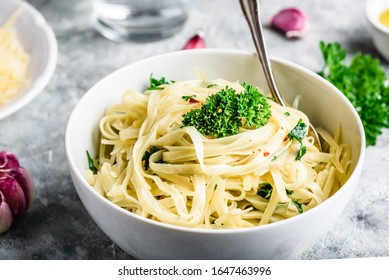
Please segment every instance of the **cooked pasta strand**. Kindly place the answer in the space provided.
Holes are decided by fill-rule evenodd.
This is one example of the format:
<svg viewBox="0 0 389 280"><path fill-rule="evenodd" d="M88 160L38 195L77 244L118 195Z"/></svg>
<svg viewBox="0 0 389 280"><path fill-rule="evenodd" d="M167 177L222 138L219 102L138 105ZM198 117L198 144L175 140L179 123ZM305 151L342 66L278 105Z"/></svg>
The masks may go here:
<svg viewBox="0 0 389 280"><path fill-rule="evenodd" d="M318 205L339 189L349 176L350 150L348 146L340 143L342 131L338 127L334 138L324 130L319 131L329 150L321 152L314 146L310 137L305 137L302 142L308 150L301 160L295 160L301 144L288 140L288 134L300 119L308 125L309 119L299 110L280 106L270 100L272 115L266 125L257 129L242 128L237 135L213 139L203 136L195 127L182 127L182 115L197 107L209 96L228 86L242 92L242 86L237 82L230 82L222 79L207 80L203 74L198 74L205 80L191 80L165 85L162 89L145 91L143 94L132 90L125 93L120 104L108 108L100 123L101 137L99 160L99 166L97 174L86 173L87 180L97 191L113 202L134 213L156 221L188 227L211 228L243 228L273 223L297 215ZM269 183L271 187L268 197L260 194ZM196 96L196 102L191 103L181 97L185 96Z"/></svg>

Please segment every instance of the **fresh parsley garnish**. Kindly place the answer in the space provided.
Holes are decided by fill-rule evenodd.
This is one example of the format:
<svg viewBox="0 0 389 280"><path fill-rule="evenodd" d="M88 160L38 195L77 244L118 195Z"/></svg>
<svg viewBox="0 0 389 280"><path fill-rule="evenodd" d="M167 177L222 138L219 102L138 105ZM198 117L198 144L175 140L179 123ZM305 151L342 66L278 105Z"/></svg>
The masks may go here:
<svg viewBox="0 0 389 280"><path fill-rule="evenodd" d="M296 140L300 143L300 147L298 155L296 156L296 160L301 160L302 156L305 155L306 151L306 147L302 142L303 138L306 136L307 132L307 126L300 118L297 124L288 134L288 138L292 141L295 139Z"/></svg>
<svg viewBox="0 0 389 280"><path fill-rule="evenodd" d="M272 185L266 182L262 183L261 183L259 187L258 195L267 200L269 200L272 194L273 189ZM292 204L296 206L297 209L300 214L304 212L303 211L302 203L301 203L296 200L292 198L291 201ZM291 195L295 192L293 190L285 189L287 195Z"/></svg>
<svg viewBox="0 0 389 280"><path fill-rule="evenodd" d="M185 101L189 101L191 98L195 98L196 96L197 95L192 95L190 96L182 96L182 97Z"/></svg>
<svg viewBox="0 0 389 280"><path fill-rule="evenodd" d="M356 53L349 64L346 63L347 57L347 52L338 42L328 43L320 42L320 47L325 63L324 69L319 74L336 86L350 101L356 109L361 119L365 132L367 146L375 145L377 137L382 133L382 128L389 128L389 88L387 84L387 77L384 68L380 65L380 61L371 57L371 55L367 54Z"/></svg>
<svg viewBox="0 0 389 280"><path fill-rule="evenodd" d="M244 126L253 127L257 128L265 125L268 121L271 115L271 108L266 97L261 93L260 93L258 89L252 85L244 82L242 85L245 90L243 93L237 95L238 101L238 112L241 118L245 120L244 122Z"/></svg>
<svg viewBox="0 0 389 280"><path fill-rule="evenodd" d="M286 116L290 116L290 113L286 111L287 112L284 112L285 117Z"/></svg>
<svg viewBox="0 0 389 280"><path fill-rule="evenodd" d="M303 213L302 203L301 203L294 199L291 200L291 201L296 207L300 214Z"/></svg>
<svg viewBox="0 0 389 280"><path fill-rule="evenodd" d="M94 162L87 149L86 152L88 163L89 169L95 174L96 174L98 170L97 169L95 166Z"/></svg>
<svg viewBox="0 0 389 280"><path fill-rule="evenodd" d="M237 93L234 88L227 87L207 97L204 103L200 109L196 108L183 115L183 126L194 126L199 132L208 137L213 138L218 138L238 134L241 127L254 128L258 128L266 124L271 115L271 108L267 101L267 98L255 87L246 83L241 84L245 90L241 93Z"/></svg>
<svg viewBox="0 0 389 280"><path fill-rule="evenodd" d="M158 90L163 89L159 87L162 85L170 84L174 83L174 81L170 81L168 80L164 77L162 77L159 79L154 78L153 74L151 72L150 76L149 81L150 79L150 86L146 89L149 90Z"/></svg>
<svg viewBox="0 0 389 280"><path fill-rule="evenodd" d="M155 146L151 146L151 148L143 154L142 161L144 161L144 167L146 171L149 169L149 162L151 155L160 150L161 150L161 149Z"/></svg>
<svg viewBox="0 0 389 280"><path fill-rule="evenodd" d="M287 194L287 195L291 195L295 192L293 190L285 189Z"/></svg>
<svg viewBox="0 0 389 280"><path fill-rule="evenodd" d="M258 195L262 197L267 200L270 199L272 192L273 188L271 184L266 182L265 183L261 183L259 187Z"/></svg>
<svg viewBox="0 0 389 280"><path fill-rule="evenodd" d="M272 194L273 188L271 184L270 183L264 182L259 185L258 195L267 200L269 200ZM298 209L301 214L302 212L302 204L300 203L294 199L291 200L291 201ZM294 192L293 190L285 189L286 193L288 196L293 194Z"/></svg>
<svg viewBox="0 0 389 280"><path fill-rule="evenodd" d="M296 125L288 134L289 139L291 140L295 139L301 142L306 135L307 131L307 125L301 120L303 119L299 119L298 123Z"/></svg>

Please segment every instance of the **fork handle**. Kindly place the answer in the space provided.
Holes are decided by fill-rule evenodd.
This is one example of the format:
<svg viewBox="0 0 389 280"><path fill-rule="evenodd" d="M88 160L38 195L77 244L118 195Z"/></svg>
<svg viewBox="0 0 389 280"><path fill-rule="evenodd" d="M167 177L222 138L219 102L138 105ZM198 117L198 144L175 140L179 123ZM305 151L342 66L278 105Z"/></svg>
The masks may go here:
<svg viewBox="0 0 389 280"><path fill-rule="evenodd" d="M271 68L270 60L268 58L265 44L264 39L262 27L260 22L259 11L259 4L257 0L240 0L240 4L244 15L248 23L254 43L255 47L257 51L260 62L272 96L277 103L283 106L286 106L286 104L279 92L276 85Z"/></svg>

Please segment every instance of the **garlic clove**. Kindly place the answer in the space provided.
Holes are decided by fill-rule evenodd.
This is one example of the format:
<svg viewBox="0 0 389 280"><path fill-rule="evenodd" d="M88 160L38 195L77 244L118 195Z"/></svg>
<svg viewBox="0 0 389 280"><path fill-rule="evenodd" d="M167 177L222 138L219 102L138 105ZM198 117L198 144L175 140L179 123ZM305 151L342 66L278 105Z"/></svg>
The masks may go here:
<svg viewBox="0 0 389 280"><path fill-rule="evenodd" d="M18 167L20 166L19 162L16 156L10 152L6 151L2 151L1 153L0 151L0 171Z"/></svg>
<svg viewBox="0 0 389 280"><path fill-rule="evenodd" d="M11 227L13 220L12 213L9 206L6 202L4 196L0 190L0 234L5 232L6 231Z"/></svg>
<svg viewBox="0 0 389 280"><path fill-rule="evenodd" d="M25 213L26 209L26 199L23 190L19 184L16 179L11 176L7 175L0 176L0 191L3 195L6 202L11 210L13 218L17 219Z"/></svg>
<svg viewBox="0 0 389 280"><path fill-rule="evenodd" d="M204 36L203 32L198 32L198 33L189 39L187 43L186 43L182 49L185 50L189 49L193 49L206 48L204 37Z"/></svg>
<svg viewBox="0 0 389 280"><path fill-rule="evenodd" d="M30 173L28 170L22 167L18 167L11 170L9 174L18 182L24 193L26 201L27 206L27 210L31 205L35 198L36 194L36 190L34 182Z"/></svg>
<svg viewBox="0 0 389 280"><path fill-rule="evenodd" d="M22 216L31 205L35 197L35 185L31 175L25 168L21 167L17 158L15 155L7 151L2 151L0 154L0 233L2 233L9 229L13 221L14 220Z"/></svg>
<svg viewBox="0 0 389 280"><path fill-rule="evenodd" d="M297 8L287 8L282 10L272 17L270 21L270 26L275 29L283 33L286 37L290 38L294 38L301 37L305 34L309 26L309 19L307 15L301 10Z"/></svg>

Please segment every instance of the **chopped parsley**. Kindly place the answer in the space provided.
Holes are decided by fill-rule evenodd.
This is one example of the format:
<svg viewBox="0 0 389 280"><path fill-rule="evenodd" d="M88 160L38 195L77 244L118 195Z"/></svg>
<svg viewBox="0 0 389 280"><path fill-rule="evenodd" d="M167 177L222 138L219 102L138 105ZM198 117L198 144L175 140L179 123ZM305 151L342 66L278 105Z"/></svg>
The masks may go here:
<svg viewBox="0 0 389 280"><path fill-rule="evenodd" d="M294 199L292 199L292 202L296 207L300 214L303 213L302 203L301 203Z"/></svg>
<svg viewBox="0 0 389 280"><path fill-rule="evenodd" d="M287 194L287 195L291 195L295 192L293 190L285 189Z"/></svg>
<svg viewBox="0 0 389 280"><path fill-rule="evenodd" d="M269 199L271 196L273 188L271 184L266 182L259 184L259 188L258 195L266 199ZM287 195L291 195L295 192L293 190L285 189Z"/></svg>
<svg viewBox="0 0 389 280"><path fill-rule="evenodd" d="M189 101L191 98L195 98L196 96L197 95L193 95L189 96L182 96L182 99L186 100L184 101Z"/></svg>
<svg viewBox="0 0 389 280"><path fill-rule="evenodd" d="M145 152L142 158L142 161L144 161L144 167L146 171L149 169L149 163L151 162L149 162L151 155L155 153L160 150L161 150L161 149L155 146L152 146L149 150ZM161 162L163 161L158 161Z"/></svg>
<svg viewBox="0 0 389 280"><path fill-rule="evenodd" d="M292 141L295 139L296 140L300 143L300 147L299 152L296 157L296 160L301 160L302 156L305 155L306 151L306 146L303 145L302 141L305 136L306 136L307 132L307 125L300 119L297 124L288 134L288 138Z"/></svg>
<svg viewBox="0 0 389 280"><path fill-rule="evenodd" d="M194 126L199 132L208 137L213 138L219 138L238 134L241 127L252 128L258 128L266 124L271 115L271 108L267 101L267 98L255 87L246 83L241 84L245 90L241 93L237 93L234 88L227 87L207 97L204 103L200 109L196 108L183 115L183 126Z"/></svg>
<svg viewBox="0 0 389 280"><path fill-rule="evenodd" d="M320 47L324 60L325 65L323 70L319 74L325 78L340 90L349 100L355 108L361 119L365 132L366 142L366 146L375 145L377 137L382 133L382 128L389 128L389 87L387 83L388 80L384 68L378 59L374 59L371 55L367 54L356 53L348 65L347 52L338 42L328 43L320 42Z"/></svg>
<svg viewBox="0 0 389 280"><path fill-rule="evenodd" d="M290 113L286 111L287 112L284 112L285 117L286 116L290 116Z"/></svg>
<svg viewBox="0 0 389 280"><path fill-rule="evenodd" d="M259 184L260 189L259 187L258 195L267 200L269 200L272 194L273 189L272 185L266 182ZM295 205L300 214L303 213L302 203L301 203L296 200L292 198L291 201L292 204ZM285 189L287 195L291 195L295 192L293 190Z"/></svg>
<svg viewBox="0 0 389 280"><path fill-rule="evenodd" d="M164 77L162 77L159 79L154 78L153 74L151 72L149 80L150 82L150 86L146 89L149 90L159 90L164 89L159 87L162 85L170 84L174 83L174 81L170 81L168 80Z"/></svg>
<svg viewBox="0 0 389 280"><path fill-rule="evenodd" d="M98 170L97 169L92 158L89 153L87 149L86 152L88 163L89 169L95 174L96 174Z"/></svg>
<svg viewBox="0 0 389 280"><path fill-rule="evenodd" d="M267 200L270 199L272 192L273 188L271 184L266 182L261 184L260 185L260 189L259 187L258 195L262 197Z"/></svg>

